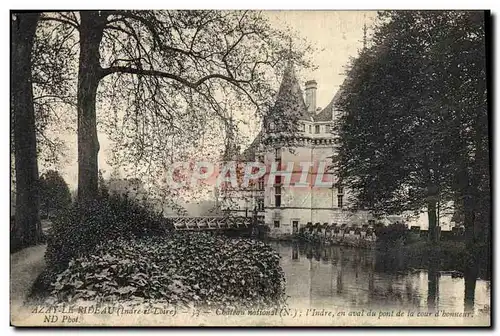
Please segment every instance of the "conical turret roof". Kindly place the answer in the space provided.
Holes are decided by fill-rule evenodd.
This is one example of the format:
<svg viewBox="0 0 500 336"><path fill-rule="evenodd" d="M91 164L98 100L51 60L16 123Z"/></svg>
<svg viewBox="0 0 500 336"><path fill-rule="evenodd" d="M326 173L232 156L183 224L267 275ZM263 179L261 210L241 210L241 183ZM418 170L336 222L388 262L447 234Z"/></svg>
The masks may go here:
<svg viewBox="0 0 500 336"><path fill-rule="evenodd" d="M275 102L274 106L270 110L268 116L272 121L291 120L295 120L299 119L304 120L312 120L312 115L307 110L302 89L297 78L293 64L289 63L285 69Z"/></svg>

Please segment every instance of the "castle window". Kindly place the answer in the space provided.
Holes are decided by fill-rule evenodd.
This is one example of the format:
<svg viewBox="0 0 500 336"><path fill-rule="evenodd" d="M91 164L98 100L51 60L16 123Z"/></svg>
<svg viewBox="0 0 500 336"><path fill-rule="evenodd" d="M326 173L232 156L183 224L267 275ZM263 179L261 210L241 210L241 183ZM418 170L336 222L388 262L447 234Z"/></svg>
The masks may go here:
<svg viewBox="0 0 500 336"><path fill-rule="evenodd" d="M279 185L277 186L275 186L275 207L281 207L281 186Z"/></svg>
<svg viewBox="0 0 500 336"><path fill-rule="evenodd" d="M315 125L315 134L319 134L320 132L320 125Z"/></svg>
<svg viewBox="0 0 500 336"><path fill-rule="evenodd" d="M309 125L309 133L312 133L312 127L313 126Z"/></svg>
<svg viewBox="0 0 500 336"><path fill-rule="evenodd" d="M262 198L257 198L257 210L259 211L263 211L264 209L264 199Z"/></svg>
<svg viewBox="0 0 500 336"><path fill-rule="evenodd" d="M342 208L343 206L343 195L339 195L337 196L338 204L338 208Z"/></svg>
<svg viewBox="0 0 500 336"><path fill-rule="evenodd" d="M264 177L260 177L258 181L258 190L264 190Z"/></svg>
<svg viewBox="0 0 500 336"><path fill-rule="evenodd" d="M275 228L279 228L280 226L280 221L274 221L274 226Z"/></svg>

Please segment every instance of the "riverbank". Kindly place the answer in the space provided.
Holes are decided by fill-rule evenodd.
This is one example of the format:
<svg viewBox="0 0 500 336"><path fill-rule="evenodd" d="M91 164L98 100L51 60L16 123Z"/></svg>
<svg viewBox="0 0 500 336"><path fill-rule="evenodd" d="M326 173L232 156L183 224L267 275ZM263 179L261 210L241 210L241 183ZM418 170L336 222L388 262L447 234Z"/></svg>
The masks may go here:
<svg viewBox="0 0 500 336"><path fill-rule="evenodd" d="M377 249L376 236L355 235L331 236L326 237L322 235L314 233L313 234L307 233L300 233L298 234L292 235L266 236L265 240L274 241L280 241L299 242L308 244L312 244L328 246L342 246L369 249Z"/></svg>
<svg viewBox="0 0 500 336"><path fill-rule="evenodd" d="M371 236L367 237L355 236L331 237L327 237L317 234L298 234L275 237L266 238L271 241L285 241L315 246L336 246L363 249L375 250L378 254L383 256L384 263L377 266L382 270L399 272L410 269L431 268L446 272L450 272L457 276L462 276L467 271L467 267L470 263L471 254L466 249L465 241L440 241L436 243L431 243L424 237L412 237L412 239L392 241L382 241ZM491 267L489 263L489 256L484 246L479 246L474 250L479 251L478 256L477 267L478 277L485 279L490 279L491 275Z"/></svg>

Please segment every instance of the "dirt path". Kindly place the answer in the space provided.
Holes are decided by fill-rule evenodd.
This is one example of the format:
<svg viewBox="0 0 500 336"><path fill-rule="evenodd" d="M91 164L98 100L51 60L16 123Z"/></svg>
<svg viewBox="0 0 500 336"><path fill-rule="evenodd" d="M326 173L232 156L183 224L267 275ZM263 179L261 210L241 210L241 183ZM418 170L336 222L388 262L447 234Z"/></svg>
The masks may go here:
<svg viewBox="0 0 500 336"><path fill-rule="evenodd" d="M46 245L36 245L38 246L29 247L10 255L10 300L11 304L21 304L29 293L29 292L34 281L41 272L45 266L44 253L45 255Z"/></svg>

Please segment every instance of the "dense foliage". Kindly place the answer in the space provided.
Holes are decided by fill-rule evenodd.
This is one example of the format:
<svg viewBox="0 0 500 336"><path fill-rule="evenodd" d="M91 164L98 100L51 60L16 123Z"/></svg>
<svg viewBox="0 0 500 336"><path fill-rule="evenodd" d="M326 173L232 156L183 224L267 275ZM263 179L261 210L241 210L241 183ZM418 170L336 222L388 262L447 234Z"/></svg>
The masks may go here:
<svg viewBox="0 0 500 336"><path fill-rule="evenodd" d="M98 244L123 237L129 237L151 235L160 235L166 232L171 228L170 224L161 216L135 200L120 196L109 196L111 197L88 203L84 207L76 202L69 210L62 213L53 220L53 226L48 238L48 244L46 258L49 268L56 268L65 267L70 259L91 253Z"/></svg>
<svg viewBox="0 0 500 336"><path fill-rule="evenodd" d="M403 223L394 223L387 226L379 226L375 228L375 233L377 237L377 243L378 247L384 249L390 247L399 247L404 245L408 245L415 242L421 240L419 239L420 235L418 233L414 233L408 229L407 225Z"/></svg>
<svg viewBox="0 0 500 336"><path fill-rule="evenodd" d="M119 239L101 244L91 255L71 260L68 267L57 275L50 288L51 292L50 302L75 302L75 300L134 302L154 301L172 304L219 305L231 305L244 306L278 304L284 299L284 276L279 263L279 256L271 247L259 241L244 239L232 239L222 236L215 236L203 233L177 233L167 239L163 237L150 237L134 239Z"/></svg>
<svg viewBox="0 0 500 336"><path fill-rule="evenodd" d="M66 209L71 205L71 196L69 188L62 176L57 171L49 170L40 176L40 207L42 216L50 216Z"/></svg>
<svg viewBox="0 0 500 336"><path fill-rule="evenodd" d="M342 116L337 127L339 131L339 153L337 159L337 172L343 183L351 188L355 208L369 208L381 213L398 213L426 208L429 213L429 227L432 238L435 232L437 203L455 200L457 207L463 207L469 240L472 244L487 240L490 194L486 68L485 17L482 11L396 11L381 13L370 45L354 60L336 105Z"/></svg>

